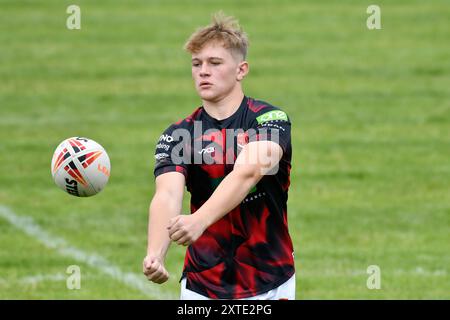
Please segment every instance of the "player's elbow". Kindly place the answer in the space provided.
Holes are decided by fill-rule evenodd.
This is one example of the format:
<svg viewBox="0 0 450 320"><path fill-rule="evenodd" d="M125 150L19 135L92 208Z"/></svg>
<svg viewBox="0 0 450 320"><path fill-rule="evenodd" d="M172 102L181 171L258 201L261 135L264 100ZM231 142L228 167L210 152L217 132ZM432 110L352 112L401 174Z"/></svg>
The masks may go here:
<svg viewBox="0 0 450 320"><path fill-rule="evenodd" d="M238 179L244 182L248 182L251 184L255 184L261 179L263 175L260 166L257 164L236 164L233 170L234 174L238 177Z"/></svg>

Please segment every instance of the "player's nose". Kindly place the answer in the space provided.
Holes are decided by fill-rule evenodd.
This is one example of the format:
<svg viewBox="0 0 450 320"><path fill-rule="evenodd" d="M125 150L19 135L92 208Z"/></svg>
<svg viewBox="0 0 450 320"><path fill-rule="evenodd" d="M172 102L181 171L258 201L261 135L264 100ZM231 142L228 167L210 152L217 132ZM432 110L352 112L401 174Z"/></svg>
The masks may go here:
<svg viewBox="0 0 450 320"><path fill-rule="evenodd" d="M202 65L200 71L200 76L202 77L209 76L210 74L210 70L206 63L205 63L203 64Z"/></svg>

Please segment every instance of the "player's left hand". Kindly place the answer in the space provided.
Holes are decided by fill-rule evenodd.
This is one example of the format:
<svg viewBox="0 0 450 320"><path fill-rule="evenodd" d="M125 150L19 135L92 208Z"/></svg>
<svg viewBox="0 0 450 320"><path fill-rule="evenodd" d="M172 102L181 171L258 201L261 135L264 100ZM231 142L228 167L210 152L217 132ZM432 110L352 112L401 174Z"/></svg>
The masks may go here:
<svg viewBox="0 0 450 320"><path fill-rule="evenodd" d="M180 245L186 246L191 244L197 240L203 233L205 229L204 223L194 214L188 215L179 215L171 219L169 222L168 230L170 239Z"/></svg>

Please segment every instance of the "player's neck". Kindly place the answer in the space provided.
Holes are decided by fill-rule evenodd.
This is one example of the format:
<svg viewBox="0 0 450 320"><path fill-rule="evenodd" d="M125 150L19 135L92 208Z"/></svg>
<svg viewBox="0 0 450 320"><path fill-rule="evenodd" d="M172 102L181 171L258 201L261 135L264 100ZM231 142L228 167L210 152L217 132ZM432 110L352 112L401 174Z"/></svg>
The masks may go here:
<svg viewBox="0 0 450 320"><path fill-rule="evenodd" d="M217 101L209 101L203 100L203 106L206 112L212 117L218 120L222 120L227 118L234 114L238 110L243 99L245 95L241 89Z"/></svg>

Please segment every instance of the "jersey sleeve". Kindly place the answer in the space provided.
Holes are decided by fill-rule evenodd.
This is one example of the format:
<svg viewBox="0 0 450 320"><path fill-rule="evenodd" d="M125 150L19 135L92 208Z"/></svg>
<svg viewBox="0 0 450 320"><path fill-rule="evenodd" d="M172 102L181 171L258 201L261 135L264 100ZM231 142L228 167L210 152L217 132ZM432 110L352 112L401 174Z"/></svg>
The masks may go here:
<svg viewBox="0 0 450 320"><path fill-rule="evenodd" d="M158 139L155 150L155 161L154 174L155 178L160 175L165 173L172 172L181 172L187 179L187 165L183 159L177 155L176 149L180 142L174 138L174 132L177 127L171 126L163 132L163 133Z"/></svg>
<svg viewBox="0 0 450 320"><path fill-rule="evenodd" d="M275 107L267 107L257 113L254 118L250 129L248 130L249 142L256 141L271 141L279 144L283 151L283 153L288 153L291 149L291 123L287 114L283 111Z"/></svg>

